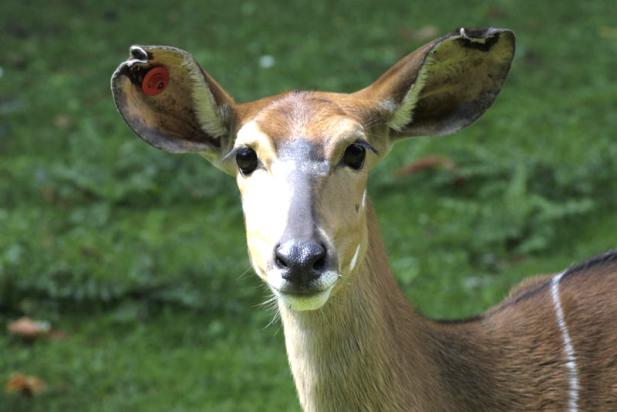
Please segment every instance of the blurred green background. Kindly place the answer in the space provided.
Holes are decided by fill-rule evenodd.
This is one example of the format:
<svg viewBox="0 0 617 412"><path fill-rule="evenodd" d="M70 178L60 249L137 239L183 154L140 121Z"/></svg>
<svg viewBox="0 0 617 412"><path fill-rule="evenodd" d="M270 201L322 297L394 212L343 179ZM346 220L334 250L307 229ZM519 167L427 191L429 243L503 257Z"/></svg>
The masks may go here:
<svg viewBox="0 0 617 412"><path fill-rule="evenodd" d="M0 411L285 411L299 410L284 351L282 331L271 310L259 306L269 295L248 266L240 205L234 179L221 174L198 156L169 156L138 141L114 109L109 89L110 74L127 55L130 44L171 44L188 50L237 100L244 101L290 89L354 90L364 87L396 60L422 44L457 27L507 27L517 31L517 52L509 78L493 108L472 127L448 138L420 138L397 145L385 163L373 173L370 188L396 275L403 289L420 310L435 318L462 317L485 309L499 301L523 276L560 271L570 264L614 247L617 228L617 8L611 1L380 1L238 1L164 2L157 0L127 2L73 1L36 2L8 0L0 4L0 318L2 325L22 315L47 320L66 335L61 339L43 339L29 345L0 331L0 384L16 371L38 376L47 383L47 391L34 398L0 392ZM452 167L433 167L400 176L397 170L438 155Z"/></svg>

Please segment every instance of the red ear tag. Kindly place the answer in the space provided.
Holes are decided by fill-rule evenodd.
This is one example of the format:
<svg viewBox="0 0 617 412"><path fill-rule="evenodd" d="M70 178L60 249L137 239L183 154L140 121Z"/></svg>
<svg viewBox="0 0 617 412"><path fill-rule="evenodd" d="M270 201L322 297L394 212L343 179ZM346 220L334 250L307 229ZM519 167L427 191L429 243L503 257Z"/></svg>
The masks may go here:
<svg viewBox="0 0 617 412"><path fill-rule="evenodd" d="M169 73L167 68L163 66L154 66L146 73L142 82L142 90L145 95L152 96L158 95L160 93L166 88L169 82Z"/></svg>

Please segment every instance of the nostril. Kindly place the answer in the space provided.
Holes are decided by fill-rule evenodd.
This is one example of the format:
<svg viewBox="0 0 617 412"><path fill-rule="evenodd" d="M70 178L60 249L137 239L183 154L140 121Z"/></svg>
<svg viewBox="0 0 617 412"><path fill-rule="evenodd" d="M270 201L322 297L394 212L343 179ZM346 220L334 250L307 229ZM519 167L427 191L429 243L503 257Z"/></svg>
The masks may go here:
<svg viewBox="0 0 617 412"><path fill-rule="evenodd" d="M317 271L321 271L325 268L326 264L326 257L327 255L325 246L323 244L319 244L315 246L317 246L317 250L315 250L314 260L312 268Z"/></svg>
<svg viewBox="0 0 617 412"><path fill-rule="evenodd" d="M277 255L276 257L275 255L275 263L278 267L283 268L288 268L288 266L286 262Z"/></svg>
<svg viewBox="0 0 617 412"><path fill-rule="evenodd" d="M325 254L324 254L318 258L314 263L313 265L313 269L320 271L325 268L326 262Z"/></svg>
<svg viewBox="0 0 617 412"><path fill-rule="evenodd" d="M274 261L276 266L282 269L285 269L289 267L288 258L288 251L281 244L277 244L275 247L274 256Z"/></svg>

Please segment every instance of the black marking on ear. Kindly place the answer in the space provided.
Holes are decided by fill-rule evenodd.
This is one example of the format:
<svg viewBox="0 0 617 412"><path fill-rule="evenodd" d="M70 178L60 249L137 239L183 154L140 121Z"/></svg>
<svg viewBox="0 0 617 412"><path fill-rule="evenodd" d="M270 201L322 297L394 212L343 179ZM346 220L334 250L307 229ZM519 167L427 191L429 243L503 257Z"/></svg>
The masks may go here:
<svg viewBox="0 0 617 412"><path fill-rule="evenodd" d="M119 66L114 75L114 77L122 75L126 76L134 86L141 87L145 75L152 65L149 61L153 58L151 53L138 46L131 46L129 50L131 57Z"/></svg>
<svg viewBox="0 0 617 412"><path fill-rule="evenodd" d="M130 48L130 52L131 56L135 59L143 60L145 61L150 59L151 55L148 53L142 48L138 46L131 46Z"/></svg>
<svg viewBox="0 0 617 412"><path fill-rule="evenodd" d="M500 33L492 29L485 30L460 28L454 32L462 36L457 41L463 48L474 49L486 52L490 51L493 46L499 41Z"/></svg>
<svg viewBox="0 0 617 412"><path fill-rule="evenodd" d="M126 70L123 72L135 86L140 87L146 74L150 67L145 66L136 64L130 66L126 65Z"/></svg>

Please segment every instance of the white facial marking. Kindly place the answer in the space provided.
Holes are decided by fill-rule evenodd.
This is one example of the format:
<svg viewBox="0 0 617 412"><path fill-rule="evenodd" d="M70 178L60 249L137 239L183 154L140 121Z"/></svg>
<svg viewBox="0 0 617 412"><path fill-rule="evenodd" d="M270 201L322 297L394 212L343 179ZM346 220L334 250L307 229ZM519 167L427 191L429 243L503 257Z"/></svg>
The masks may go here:
<svg viewBox="0 0 617 412"><path fill-rule="evenodd" d="M291 219L299 219L298 210L294 210L295 196L299 195L297 191L302 189L299 185L299 179L308 182L315 178L322 178L331 174L331 165L327 160L311 159L311 147L292 142L293 146L273 147L272 139L263 132L256 121L249 121L239 129L234 147L249 146L256 150L262 164L249 176L237 175L238 183L242 193L242 205L244 210L249 248L254 268L265 281L281 304L295 311L305 311L319 309L327 302L334 287L340 277L339 270L328 270L311 282L310 287L316 293L304 294L285 293L294 289L293 285L283 278L281 271L272 266L269 257L276 240L282 237ZM350 270L354 270L358 262L361 246L357 245ZM329 238L322 228L318 227L324 240ZM364 209L366 202L366 191L362 197L361 204Z"/></svg>
<svg viewBox="0 0 617 412"><path fill-rule="evenodd" d="M238 174L237 180L242 193L242 205L245 218L247 237L251 254L251 261L255 269L265 271L268 263L266 259L273 247L275 239L283 234L291 211L290 209L293 196L293 188L288 178L291 165L280 165L275 161L270 171L263 167L258 167L248 178ZM252 146L262 153L273 153L272 143L269 137L261 131L256 122L252 121L244 125L238 133L235 146ZM261 159L265 163L272 159Z"/></svg>
<svg viewBox="0 0 617 412"><path fill-rule="evenodd" d="M251 181L243 188L242 195L243 199L242 204L246 222L247 236L250 242L264 242L257 250L269 249L273 246L271 241L283 234L289 217L292 212L290 208L293 196L293 188L284 173L272 174L263 169L256 169L250 177Z"/></svg>
<svg viewBox="0 0 617 412"><path fill-rule="evenodd" d="M289 294L283 291L291 289L288 281L283 278L280 271L269 267L271 263L263 258L269 256L274 245L274 241L282 236L290 220L298 217L297 210L292 210L294 194L297 189L297 176L327 176L330 172L330 164L326 161L311 161L300 153L298 158L292 156L266 159L261 159L265 167L260 167L247 177L238 175L238 180L242 193L242 204L244 211L249 249L252 253L251 260L255 269L266 282L281 303L297 311L314 310L323 306L330 296L331 291L339 276L337 271L327 271L311 283L311 288L316 293L307 295ZM263 153L275 153L272 141L261 129L255 121L247 123L239 130L235 146L250 146Z"/></svg>
<svg viewBox="0 0 617 412"><path fill-rule="evenodd" d="M240 128L237 134L235 145L236 147L246 145L250 145L255 142L259 142L261 144L267 144L271 142L269 136L262 131L256 121L253 120L248 122ZM271 151L274 152L273 148L271 147Z"/></svg>
<svg viewBox="0 0 617 412"><path fill-rule="evenodd" d="M349 272L352 272L355 268L357 264L358 259L361 246L359 243L356 248L349 267Z"/></svg>
<svg viewBox="0 0 617 412"><path fill-rule="evenodd" d="M566 365L569 377L569 398L568 407L569 412L577 412L578 395L579 385L576 362L576 358L574 349L570 335L568 331L561 303L559 288L560 281L565 273L564 271L551 279L551 293L556 315L557 323L561 332L566 358Z"/></svg>
<svg viewBox="0 0 617 412"><path fill-rule="evenodd" d="M292 172L298 171L300 173L313 176L325 176L329 173L330 167L327 161L312 161L308 160L300 162L293 160L278 160L272 164L272 174L279 174L288 175Z"/></svg>
<svg viewBox="0 0 617 412"><path fill-rule="evenodd" d="M366 202L366 198L367 192L366 194L366 189L365 189L362 196L361 205L361 209L364 209L365 207Z"/></svg>

